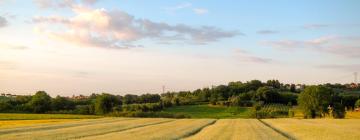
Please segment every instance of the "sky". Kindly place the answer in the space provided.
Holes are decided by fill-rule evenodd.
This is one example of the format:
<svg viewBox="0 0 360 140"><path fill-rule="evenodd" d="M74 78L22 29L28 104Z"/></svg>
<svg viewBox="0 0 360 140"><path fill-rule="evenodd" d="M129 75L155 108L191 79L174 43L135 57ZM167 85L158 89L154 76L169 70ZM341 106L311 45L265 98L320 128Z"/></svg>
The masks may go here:
<svg viewBox="0 0 360 140"><path fill-rule="evenodd" d="M317 84L326 83L350 83L354 81L354 72L360 72L360 0L301 0L297 1L279 0L240 0L236 1L228 0L190 0L186 1L178 0L62 0L0 0L0 93L25 94L33 94L37 91L44 90L53 96L58 95L68 96L81 94L86 95L105 92L119 95L130 94L161 93L164 85L166 91L192 90L235 81L245 82L254 79L265 81L269 79L277 79L285 83Z"/></svg>

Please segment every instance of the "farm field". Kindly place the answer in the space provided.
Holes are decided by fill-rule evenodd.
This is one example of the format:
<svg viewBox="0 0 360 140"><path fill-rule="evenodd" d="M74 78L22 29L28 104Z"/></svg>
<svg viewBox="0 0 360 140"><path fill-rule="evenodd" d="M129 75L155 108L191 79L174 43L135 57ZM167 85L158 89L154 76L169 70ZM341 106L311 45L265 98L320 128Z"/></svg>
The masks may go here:
<svg viewBox="0 0 360 140"><path fill-rule="evenodd" d="M91 119L100 118L103 116L89 115L82 115L64 114L28 114L10 113L0 113L0 120L36 120L53 119Z"/></svg>
<svg viewBox="0 0 360 140"><path fill-rule="evenodd" d="M192 118L213 118L217 119L230 118L249 118L248 114L250 110L250 108L244 107L229 107L219 106L199 105L187 105L185 106L178 106L167 108L166 108L161 112L176 114L183 114Z"/></svg>
<svg viewBox="0 0 360 140"><path fill-rule="evenodd" d="M272 127L285 133L296 139L316 140L317 139L337 140L341 139L348 140L356 140L360 138L360 119L266 119L262 120Z"/></svg>
<svg viewBox="0 0 360 140"><path fill-rule="evenodd" d="M201 139L212 140L228 140L249 139L272 139L283 140L288 139L270 128L264 125L259 121L255 119L221 119L223 120L218 120L215 124L208 127L204 129L200 132L195 135L188 138L186 139L189 140L197 140Z"/></svg>
<svg viewBox="0 0 360 140"><path fill-rule="evenodd" d="M77 119L77 121L71 121L72 119L66 119L70 121L66 121L55 123L35 123L31 125L24 126L4 127L0 128L0 139L13 140L30 140L55 139L59 140L72 139L95 140L101 139L110 140L124 139L129 140L136 139L134 140L161 139L167 140L173 139L200 140L214 140L218 139L225 140L250 139L273 139L277 140L288 139L343 139L349 140L360 138L360 119L271 119L265 119L261 120L253 119L176 119L154 118L116 118L107 117L96 119ZM8 120L11 121L44 121L42 120Z"/></svg>

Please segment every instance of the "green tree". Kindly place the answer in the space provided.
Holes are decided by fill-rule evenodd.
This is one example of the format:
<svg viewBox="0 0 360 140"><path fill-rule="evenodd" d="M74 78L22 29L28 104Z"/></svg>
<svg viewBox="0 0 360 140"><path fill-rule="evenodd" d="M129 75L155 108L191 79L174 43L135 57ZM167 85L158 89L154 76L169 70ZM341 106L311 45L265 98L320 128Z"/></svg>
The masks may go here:
<svg viewBox="0 0 360 140"><path fill-rule="evenodd" d="M51 97L44 91L39 91L33 96L32 96L31 100L28 104L30 108L31 108L34 113L43 113L50 110L51 108Z"/></svg>
<svg viewBox="0 0 360 140"><path fill-rule="evenodd" d="M327 108L330 104L333 93L333 91L329 88L322 86L310 86L306 88L305 89L305 90L299 94L298 100L298 104L301 109L303 112L305 118L314 118L317 116L322 117L326 115L324 114L328 114Z"/></svg>
<svg viewBox="0 0 360 140"><path fill-rule="evenodd" d="M254 100L257 101L263 101L265 103L271 103L278 102L278 101L280 98L280 96L278 92L272 88L268 87L260 87L256 92L255 97L254 95Z"/></svg>
<svg viewBox="0 0 360 140"><path fill-rule="evenodd" d="M71 101L68 99L64 97L62 97L58 95L57 97L51 100L51 104L52 110L57 110L55 111L62 110L70 110L75 108L75 104Z"/></svg>
<svg viewBox="0 0 360 140"><path fill-rule="evenodd" d="M355 103L355 107L357 108L360 107L360 99L358 99Z"/></svg>
<svg viewBox="0 0 360 140"><path fill-rule="evenodd" d="M95 113L98 114L105 114L113 110L112 109L112 108L118 105L120 101L116 98L116 96L110 94L104 93L100 95L99 94L96 98L95 105Z"/></svg>
<svg viewBox="0 0 360 140"><path fill-rule="evenodd" d="M274 88L279 89L281 87L281 83L277 80L268 80L266 83L266 85Z"/></svg>
<svg viewBox="0 0 360 140"><path fill-rule="evenodd" d="M291 84L290 87L290 91L292 92L296 92L296 85L295 84Z"/></svg>
<svg viewBox="0 0 360 140"><path fill-rule="evenodd" d="M342 104L338 103L334 103L333 106L332 116L335 118L344 118L346 113L345 108Z"/></svg>

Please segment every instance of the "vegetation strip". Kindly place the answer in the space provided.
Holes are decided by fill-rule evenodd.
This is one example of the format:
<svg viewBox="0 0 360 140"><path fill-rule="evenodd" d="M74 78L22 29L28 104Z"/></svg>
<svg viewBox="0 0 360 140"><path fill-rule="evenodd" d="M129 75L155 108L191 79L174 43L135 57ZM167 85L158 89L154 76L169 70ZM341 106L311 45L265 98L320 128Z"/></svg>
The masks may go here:
<svg viewBox="0 0 360 140"><path fill-rule="evenodd" d="M158 122L154 123L148 124L136 126L122 129L121 130L117 130L105 132L104 133L92 134L81 136L70 138L71 139L77 139L89 137L95 136L106 135L106 134L119 132L133 129L138 128L144 127L148 126L161 124L166 123L172 122L176 120L169 120L167 121Z"/></svg>
<svg viewBox="0 0 360 140"><path fill-rule="evenodd" d="M43 126L28 127L24 127L14 128L10 129L0 130L0 134L6 134L17 133L26 132L39 131L44 130L59 129L64 128L75 127L89 125L93 125L99 123L111 123L119 121L133 120L130 118L126 119L112 120L101 120L91 121L83 122L68 124L61 124L63 125L55 124L56 125L51 124Z"/></svg>
<svg viewBox="0 0 360 140"><path fill-rule="evenodd" d="M257 120L266 126L270 128L283 136L289 139L290 140L297 140L295 138L284 132L280 130L275 128L276 127L273 127L269 124L261 120L262 119L257 119Z"/></svg>
<svg viewBox="0 0 360 140"><path fill-rule="evenodd" d="M214 124L218 121L216 120L214 120L214 121L199 128L194 130L194 131L183 136L178 139L184 139L188 137L192 136L198 133L205 128Z"/></svg>

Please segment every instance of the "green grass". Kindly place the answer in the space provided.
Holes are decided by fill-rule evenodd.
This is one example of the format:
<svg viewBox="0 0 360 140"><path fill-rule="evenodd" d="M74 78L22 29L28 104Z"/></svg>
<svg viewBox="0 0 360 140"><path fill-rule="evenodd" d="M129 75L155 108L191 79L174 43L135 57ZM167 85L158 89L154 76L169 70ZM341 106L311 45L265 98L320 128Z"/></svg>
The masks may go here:
<svg viewBox="0 0 360 140"><path fill-rule="evenodd" d="M185 106L177 106L164 109L162 112L169 113L174 113L183 114L192 118L214 118L218 119L225 118L248 118L248 113L249 115L250 108L242 107L229 107L219 106L199 105L187 105Z"/></svg>
<svg viewBox="0 0 360 140"><path fill-rule="evenodd" d="M27 114L9 113L0 113L0 120L33 120L50 119L90 119L99 118L103 116L87 115L80 115L62 114Z"/></svg>

